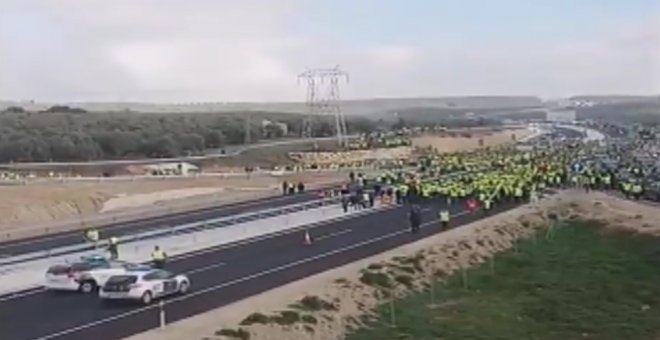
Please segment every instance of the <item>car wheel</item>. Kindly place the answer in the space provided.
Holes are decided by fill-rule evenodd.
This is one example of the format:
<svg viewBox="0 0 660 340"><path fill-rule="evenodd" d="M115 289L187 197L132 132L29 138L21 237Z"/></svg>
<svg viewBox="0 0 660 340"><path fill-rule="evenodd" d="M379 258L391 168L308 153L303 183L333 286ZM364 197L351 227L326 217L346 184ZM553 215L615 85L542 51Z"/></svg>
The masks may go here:
<svg viewBox="0 0 660 340"><path fill-rule="evenodd" d="M79 291L85 294L89 294L93 292L96 288L96 284L94 281L91 280L80 282Z"/></svg>
<svg viewBox="0 0 660 340"><path fill-rule="evenodd" d="M148 291L144 293L141 298L141 302L145 305L148 305L152 303L153 297L151 292Z"/></svg>
<svg viewBox="0 0 660 340"><path fill-rule="evenodd" d="M189 283L186 281L182 281L180 284L179 289L179 293L182 294L186 294L188 291L189 287Z"/></svg>

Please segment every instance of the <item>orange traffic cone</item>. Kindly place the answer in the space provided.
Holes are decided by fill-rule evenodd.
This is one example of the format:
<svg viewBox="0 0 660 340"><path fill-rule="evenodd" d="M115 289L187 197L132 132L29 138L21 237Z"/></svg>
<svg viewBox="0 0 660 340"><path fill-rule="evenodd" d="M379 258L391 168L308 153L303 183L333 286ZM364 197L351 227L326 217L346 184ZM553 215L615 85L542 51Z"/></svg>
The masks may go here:
<svg viewBox="0 0 660 340"><path fill-rule="evenodd" d="M304 240L304 244L306 245L310 245L312 244L312 240L310 235L308 231L306 230L305 229Z"/></svg>

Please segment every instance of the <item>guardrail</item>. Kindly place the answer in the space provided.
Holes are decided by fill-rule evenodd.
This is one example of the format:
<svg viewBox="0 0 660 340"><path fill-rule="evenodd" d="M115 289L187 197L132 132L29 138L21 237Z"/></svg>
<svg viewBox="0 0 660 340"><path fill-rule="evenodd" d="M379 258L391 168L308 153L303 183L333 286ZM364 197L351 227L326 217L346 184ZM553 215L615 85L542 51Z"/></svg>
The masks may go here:
<svg viewBox="0 0 660 340"><path fill-rule="evenodd" d="M273 208L223 217L184 224L167 228L158 228L158 229L135 234L118 237L118 243L123 244L166 236L179 235L205 230L220 228L261 219L289 214L337 203L341 200L341 196L332 198L316 200L281 207ZM108 245L108 240L102 240L97 246L87 243L83 243L14 256L0 258L0 267L10 265L56 256L97 249Z"/></svg>

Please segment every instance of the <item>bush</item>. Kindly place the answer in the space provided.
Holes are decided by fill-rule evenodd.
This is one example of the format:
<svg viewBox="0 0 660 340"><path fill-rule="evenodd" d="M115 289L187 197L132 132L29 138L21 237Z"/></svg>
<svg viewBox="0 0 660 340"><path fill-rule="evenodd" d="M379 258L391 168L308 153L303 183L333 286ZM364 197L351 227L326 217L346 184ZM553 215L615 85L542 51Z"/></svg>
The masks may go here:
<svg viewBox="0 0 660 340"><path fill-rule="evenodd" d="M240 329L235 330L233 329L222 329L218 331L215 332L215 335L219 336L223 336L236 339L245 340L249 340L250 338L250 333L243 329L238 328Z"/></svg>
<svg viewBox="0 0 660 340"><path fill-rule="evenodd" d="M394 278L394 280L397 282L405 286L410 289L411 288L413 287L413 279L411 276L405 275L399 275Z"/></svg>
<svg viewBox="0 0 660 340"><path fill-rule="evenodd" d="M301 319L302 321L303 322L309 324L317 324L318 322L318 321L314 316L310 315L303 315Z"/></svg>
<svg viewBox="0 0 660 340"><path fill-rule="evenodd" d="M269 318L265 315L261 313L253 313L244 319L240 324L246 326L254 324L266 324L269 322Z"/></svg>
<svg viewBox="0 0 660 340"><path fill-rule="evenodd" d="M359 279L363 284L376 287L391 288L392 286L391 280L387 274L370 272L366 271L368 272L363 272Z"/></svg>
<svg viewBox="0 0 660 340"><path fill-rule="evenodd" d="M308 311L334 310L338 308L332 303L324 300L318 297L314 296L306 296L297 303L293 307Z"/></svg>
<svg viewBox="0 0 660 340"><path fill-rule="evenodd" d="M301 320L300 316L297 312L293 311L283 311L278 315L274 316L270 318L270 320L280 325L281 325L285 326L294 324L300 321Z"/></svg>

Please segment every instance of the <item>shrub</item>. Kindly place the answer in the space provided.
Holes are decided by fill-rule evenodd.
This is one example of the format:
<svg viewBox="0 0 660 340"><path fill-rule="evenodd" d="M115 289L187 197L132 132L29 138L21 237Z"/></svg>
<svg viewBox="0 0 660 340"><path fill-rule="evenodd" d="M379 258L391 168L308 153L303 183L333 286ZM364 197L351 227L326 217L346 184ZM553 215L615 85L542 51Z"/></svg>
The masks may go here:
<svg viewBox="0 0 660 340"><path fill-rule="evenodd" d="M261 313L253 313L244 319L240 324L245 326L255 324L266 324L269 322L269 318L265 315Z"/></svg>
<svg viewBox="0 0 660 340"><path fill-rule="evenodd" d="M219 336L223 336L236 339L245 340L249 340L250 338L250 333L247 331L243 329L239 328L240 329L222 329L218 331L215 332L215 335Z"/></svg>
<svg viewBox="0 0 660 340"><path fill-rule="evenodd" d="M392 286L389 276L383 273L363 272L359 279L363 284L376 287L391 288Z"/></svg>
<svg viewBox="0 0 660 340"><path fill-rule="evenodd" d="M270 320L280 325L286 326L287 325L291 325L296 323L300 321L300 316L297 312L293 311L282 311L279 315L271 317Z"/></svg>

